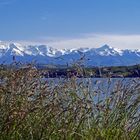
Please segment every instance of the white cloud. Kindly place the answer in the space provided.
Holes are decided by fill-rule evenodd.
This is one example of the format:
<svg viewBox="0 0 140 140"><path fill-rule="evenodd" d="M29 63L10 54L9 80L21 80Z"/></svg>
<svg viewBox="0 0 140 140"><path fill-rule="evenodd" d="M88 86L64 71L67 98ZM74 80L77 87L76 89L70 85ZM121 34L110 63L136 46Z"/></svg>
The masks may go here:
<svg viewBox="0 0 140 140"><path fill-rule="evenodd" d="M122 49L140 49L140 35L113 35L97 34L85 34L83 37L70 39L60 39L55 38L49 39L49 41L46 40L46 43L51 46L55 48L80 48L84 47L95 48L99 47L105 44L107 44L111 46L112 47L114 47Z"/></svg>
<svg viewBox="0 0 140 140"><path fill-rule="evenodd" d="M27 41L23 41L25 40L19 41L14 40L11 42L15 42L27 45L31 45L31 44L35 45L44 44L51 46L51 47L60 49L64 48L68 49L73 48L88 48L86 47L93 48L97 48L102 46L106 44L107 44L112 47L116 48L125 49L140 49L140 35L121 35L97 34L85 34L79 37L72 38L54 37L41 37L35 40Z"/></svg>

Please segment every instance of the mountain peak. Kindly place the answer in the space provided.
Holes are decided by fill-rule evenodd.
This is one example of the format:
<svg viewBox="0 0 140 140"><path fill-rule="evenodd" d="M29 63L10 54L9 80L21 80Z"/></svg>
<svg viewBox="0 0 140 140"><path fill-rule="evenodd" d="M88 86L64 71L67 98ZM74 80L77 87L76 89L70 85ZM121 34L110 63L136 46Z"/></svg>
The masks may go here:
<svg viewBox="0 0 140 140"><path fill-rule="evenodd" d="M108 45L106 44L101 47L99 48L101 49L105 49L103 50L107 49L111 49L113 48Z"/></svg>
<svg viewBox="0 0 140 140"><path fill-rule="evenodd" d="M86 58L90 58L90 61L85 62L90 66L95 65L105 65L103 66L110 65L129 65L136 64L140 63L140 51L138 50L133 51L129 50L123 50L116 48L110 47L110 46L106 44L99 48L84 48L64 49L57 49L50 47L46 45L26 45L15 43L10 43L1 41L0 44L0 63L7 62L7 63L11 63L12 61L12 55L14 55L16 56L16 60L22 62L31 62L34 60L35 60L39 63L50 64L54 63L55 64L65 65L66 63L70 61L79 59L79 52L81 52L85 54ZM56 59L58 57L62 59Z"/></svg>
<svg viewBox="0 0 140 140"><path fill-rule="evenodd" d="M103 46L96 49L98 51L109 51L113 49L113 48L106 44L104 45Z"/></svg>
<svg viewBox="0 0 140 140"><path fill-rule="evenodd" d="M109 45L105 44L105 45L101 47L96 49L96 52L101 55L104 56L111 56L122 55L123 54L123 50L116 48L110 47Z"/></svg>

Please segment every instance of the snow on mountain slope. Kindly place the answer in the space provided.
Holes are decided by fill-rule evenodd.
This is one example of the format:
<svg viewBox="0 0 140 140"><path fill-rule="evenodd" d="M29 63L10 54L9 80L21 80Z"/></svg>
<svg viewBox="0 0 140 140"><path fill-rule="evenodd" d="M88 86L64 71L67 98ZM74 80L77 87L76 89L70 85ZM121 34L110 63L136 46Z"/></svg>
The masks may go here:
<svg viewBox="0 0 140 140"><path fill-rule="evenodd" d="M107 45L105 45L101 47L96 49L96 52L101 55L103 56L107 56L112 55L113 56L118 55L122 55L123 54L123 50L121 50L117 48L113 48Z"/></svg>
<svg viewBox="0 0 140 140"><path fill-rule="evenodd" d="M80 59L84 54L85 58L84 64L87 66L106 66L125 65L129 65L140 64L140 50L123 50L115 48L113 48L107 45L105 45L99 48L83 48L75 49L77 48L71 49L64 49L60 50L44 45L23 45L16 43L9 43L0 41L0 63L12 63L12 57L15 56L16 60L21 62L25 62L29 63L30 62L35 61L38 63L50 64L61 65L65 65L68 63L73 63L73 61Z"/></svg>

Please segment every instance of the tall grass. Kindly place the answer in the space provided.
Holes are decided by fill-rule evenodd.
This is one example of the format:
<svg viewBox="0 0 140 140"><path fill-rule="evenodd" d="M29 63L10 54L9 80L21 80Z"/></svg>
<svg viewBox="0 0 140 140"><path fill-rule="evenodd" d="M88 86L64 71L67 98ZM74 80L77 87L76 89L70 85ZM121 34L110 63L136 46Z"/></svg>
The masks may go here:
<svg viewBox="0 0 140 140"><path fill-rule="evenodd" d="M122 81L126 79L113 81L112 83L112 79L101 80L83 79L79 79L75 76L66 79L62 78L56 79L46 79L42 76L42 72L32 67L23 68L19 69L12 69L1 67L0 70L0 133L0 139L5 140L48 140L46 139L55 140L117 140L140 140L140 85L139 78L130 80Z"/></svg>

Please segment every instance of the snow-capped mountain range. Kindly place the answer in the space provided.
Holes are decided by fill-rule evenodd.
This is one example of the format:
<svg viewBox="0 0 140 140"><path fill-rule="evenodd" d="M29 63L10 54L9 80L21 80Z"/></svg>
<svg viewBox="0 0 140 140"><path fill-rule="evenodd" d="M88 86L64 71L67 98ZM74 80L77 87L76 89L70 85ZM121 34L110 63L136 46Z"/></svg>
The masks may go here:
<svg viewBox="0 0 140 140"><path fill-rule="evenodd" d="M0 63L4 63L9 64L13 62L13 55L17 62L18 61L19 61L23 63L29 63L34 61L39 64L47 64L62 65L71 64L75 62L84 56L84 64L87 66L110 66L127 65L131 65L140 64L140 50L127 50L129 49L124 50L113 48L107 45L105 45L99 48L93 48L65 49L55 49L46 45L23 45L16 43L8 43L0 41Z"/></svg>

